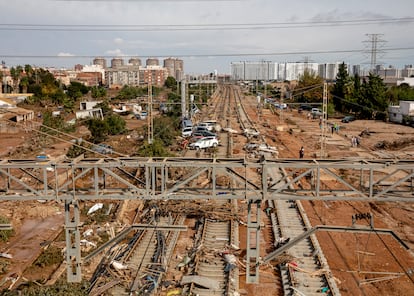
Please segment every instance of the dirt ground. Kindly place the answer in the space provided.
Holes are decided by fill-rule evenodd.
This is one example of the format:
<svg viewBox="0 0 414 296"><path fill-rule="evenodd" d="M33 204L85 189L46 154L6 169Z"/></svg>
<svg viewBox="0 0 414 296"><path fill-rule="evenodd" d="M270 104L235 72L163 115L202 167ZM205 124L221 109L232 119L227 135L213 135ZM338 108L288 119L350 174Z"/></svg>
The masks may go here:
<svg viewBox="0 0 414 296"><path fill-rule="evenodd" d="M414 295L413 275L414 271L414 257L411 250L407 251L390 238L384 236L329 233L322 233L317 235L342 295ZM340 119L328 119L329 123L337 122L341 125L338 133L327 133L326 150L329 158L355 157L372 158L380 157L405 159L414 157L414 128L400 125L376 121L358 120L348 123L340 123ZM56 232L56 227L62 227L64 223L63 206L55 203L34 202L1 202L0 215L10 218L16 234L8 244L0 243L0 252L11 254L14 258L7 274L0 278L0 283L4 284L1 288L7 287L11 282L4 283L6 277L21 272L23 265L31 263ZM351 217L356 211L373 213L375 217L375 226L394 230L412 250L414 246L414 205L409 203L389 203L303 202L312 225L325 224L350 226ZM305 114L300 114L294 110L275 115L265 108L261 116L250 110L250 116L267 134L266 138L268 143L279 148L279 158L298 158L298 152L301 146L305 146L305 158L314 158L320 154L320 132L318 120L308 120ZM64 143L49 145L33 145L33 134L25 131L14 134L0 134L0 159L34 157L39 153L45 153L53 157L61 155L71 144ZM351 147L351 136L358 136L364 131L369 131L367 135L360 136L362 144L358 147ZM80 130L79 136L86 135L88 131ZM251 98L250 105L255 106L255 98ZM368 279L377 280L372 283L367 283ZM394 275L389 280L383 277ZM135 121L138 126L144 123ZM241 147L234 149L242 151Z"/></svg>
<svg viewBox="0 0 414 296"><path fill-rule="evenodd" d="M32 264L38 257L44 249L48 247L53 240L64 231L64 207L63 203L52 202L28 201L23 202L9 201L0 202L0 216L8 218L12 225L14 234L10 240L6 243L0 242L0 253L4 253L12 256L12 260L0 258L0 265L7 264L7 272L4 274L0 274L0 289L14 286L17 282L13 284L14 279L22 280L23 270L26 279L47 279L54 270L43 269L43 276L37 268L33 276L26 268ZM66 141L71 139L66 137L64 141L47 140L45 137L29 131L18 131L14 129L12 133L6 133L0 134L0 159L35 159L36 155L43 154L47 155L52 160L60 157L65 154L72 144ZM113 138L110 143L118 151L124 154L131 153L125 148L129 148L133 145L125 145L125 141L133 141L125 135ZM144 125L146 121L132 120L127 120L127 127L132 130ZM85 138L90 134L86 127L80 127L74 136L76 138ZM65 244L63 239L60 243L64 248Z"/></svg>
<svg viewBox="0 0 414 296"><path fill-rule="evenodd" d="M375 227L391 229L409 246L410 250L405 249L389 236L356 234L328 233L318 233L317 236L342 295L414 295L414 258L412 250L414 246L414 205L409 203L324 202L316 201L312 202L306 201L302 203L312 225L333 225L350 226L352 214L369 212L373 214ZM412 159L414 155L414 128L380 121L358 120L348 123L341 123L339 119L329 119L328 124L338 123L340 127L338 133L327 132L326 145L326 157L334 159L348 157L354 157L370 159L379 158ZM318 158L320 154L320 143L321 133L318 119L309 120L305 114L300 114L295 110L274 113L264 109L259 117L253 106L250 111L250 115L253 120L257 120L259 126L267 127L267 143L279 147L279 158L299 158L299 150L302 145L305 149L305 158ZM350 139L354 136L360 137L361 143L359 147L352 147ZM250 102L251 106L257 105L253 97Z"/></svg>

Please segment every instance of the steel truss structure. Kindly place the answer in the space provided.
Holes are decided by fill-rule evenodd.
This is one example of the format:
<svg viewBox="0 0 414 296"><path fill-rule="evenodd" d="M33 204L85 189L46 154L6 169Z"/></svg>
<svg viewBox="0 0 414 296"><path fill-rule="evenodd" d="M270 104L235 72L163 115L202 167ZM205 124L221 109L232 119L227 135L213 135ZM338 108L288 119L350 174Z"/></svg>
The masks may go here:
<svg viewBox="0 0 414 296"><path fill-rule="evenodd" d="M28 160L11 160L5 159L0 161L0 201L11 200L21 201L36 200L57 201L65 203L65 215L68 273L68 281L77 282L81 280L81 264L79 227L80 223L79 201L94 200L124 200L129 199L152 200L236 199L247 200L249 204L248 211L248 228L257 239L260 226L260 204L269 199L278 200L329 200L407 202L414 202L414 160L382 159L335 159L268 159L264 157L259 160L216 158L114 158L65 160L60 162ZM254 282L258 280L258 267L254 267L259 259L258 239L247 244L256 246L251 248L253 270L249 271ZM276 169L284 172L278 180L273 180L269 175ZM209 180L208 184L201 187L195 180ZM329 187L325 181L330 181Z"/></svg>

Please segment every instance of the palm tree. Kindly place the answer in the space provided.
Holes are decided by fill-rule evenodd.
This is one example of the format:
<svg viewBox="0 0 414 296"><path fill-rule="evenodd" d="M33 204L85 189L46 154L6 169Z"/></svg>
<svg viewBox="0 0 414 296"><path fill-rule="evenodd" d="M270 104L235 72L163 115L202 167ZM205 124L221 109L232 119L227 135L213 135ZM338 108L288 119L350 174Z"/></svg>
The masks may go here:
<svg viewBox="0 0 414 296"><path fill-rule="evenodd" d="M27 75L26 75L22 77L20 81L20 85L22 88L22 93L27 93L27 91L29 84L29 79Z"/></svg>
<svg viewBox="0 0 414 296"><path fill-rule="evenodd" d="M23 68L21 66L17 66L16 68L12 67L10 70L10 74L12 78L13 82L13 91L14 93L18 93L19 89L18 89L22 72L23 72Z"/></svg>

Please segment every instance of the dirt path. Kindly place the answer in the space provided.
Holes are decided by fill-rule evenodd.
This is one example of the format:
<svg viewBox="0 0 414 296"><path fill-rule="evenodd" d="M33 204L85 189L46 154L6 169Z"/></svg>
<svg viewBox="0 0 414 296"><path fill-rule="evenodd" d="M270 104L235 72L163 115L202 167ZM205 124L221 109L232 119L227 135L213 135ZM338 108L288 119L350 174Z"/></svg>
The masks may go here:
<svg viewBox="0 0 414 296"><path fill-rule="evenodd" d="M36 260L43 250L43 247L48 245L48 243L54 240L58 234L62 231L64 223L64 214L60 210L53 206L47 207L42 205L38 207L34 206L31 211L27 211L18 218L15 214L13 221L21 221L22 224L16 223L11 223L15 229L15 234L8 243L1 243L0 248L1 252L9 254L13 257L8 263L7 273L0 276L1 289L7 287L12 283L5 280L13 275L13 277L22 276L23 272ZM47 278L47 275L43 276L38 274L38 278Z"/></svg>

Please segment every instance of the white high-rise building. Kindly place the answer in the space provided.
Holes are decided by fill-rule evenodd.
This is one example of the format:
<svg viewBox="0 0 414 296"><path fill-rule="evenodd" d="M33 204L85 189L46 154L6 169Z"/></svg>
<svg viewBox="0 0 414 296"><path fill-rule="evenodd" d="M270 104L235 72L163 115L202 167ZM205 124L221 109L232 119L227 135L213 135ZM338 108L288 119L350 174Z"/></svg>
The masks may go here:
<svg viewBox="0 0 414 296"><path fill-rule="evenodd" d="M260 61L256 62L247 61L243 62L231 62L231 76L233 80L259 80L261 81L276 80L276 63L268 61Z"/></svg>
<svg viewBox="0 0 414 296"><path fill-rule="evenodd" d="M300 76L302 76L305 72L305 70L316 73L317 75L318 71L318 64L316 63L312 63L296 62L294 63L288 62L284 63L279 63L279 68L277 80L282 81L286 81L299 80Z"/></svg>
<svg viewBox="0 0 414 296"><path fill-rule="evenodd" d="M339 70L339 68L342 63L343 62L338 62L334 63L329 63L319 64L319 76L324 79L332 81L336 80L337 75ZM347 67L347 71L349 74L350 65L347 64L346 67Z"/></svg>

